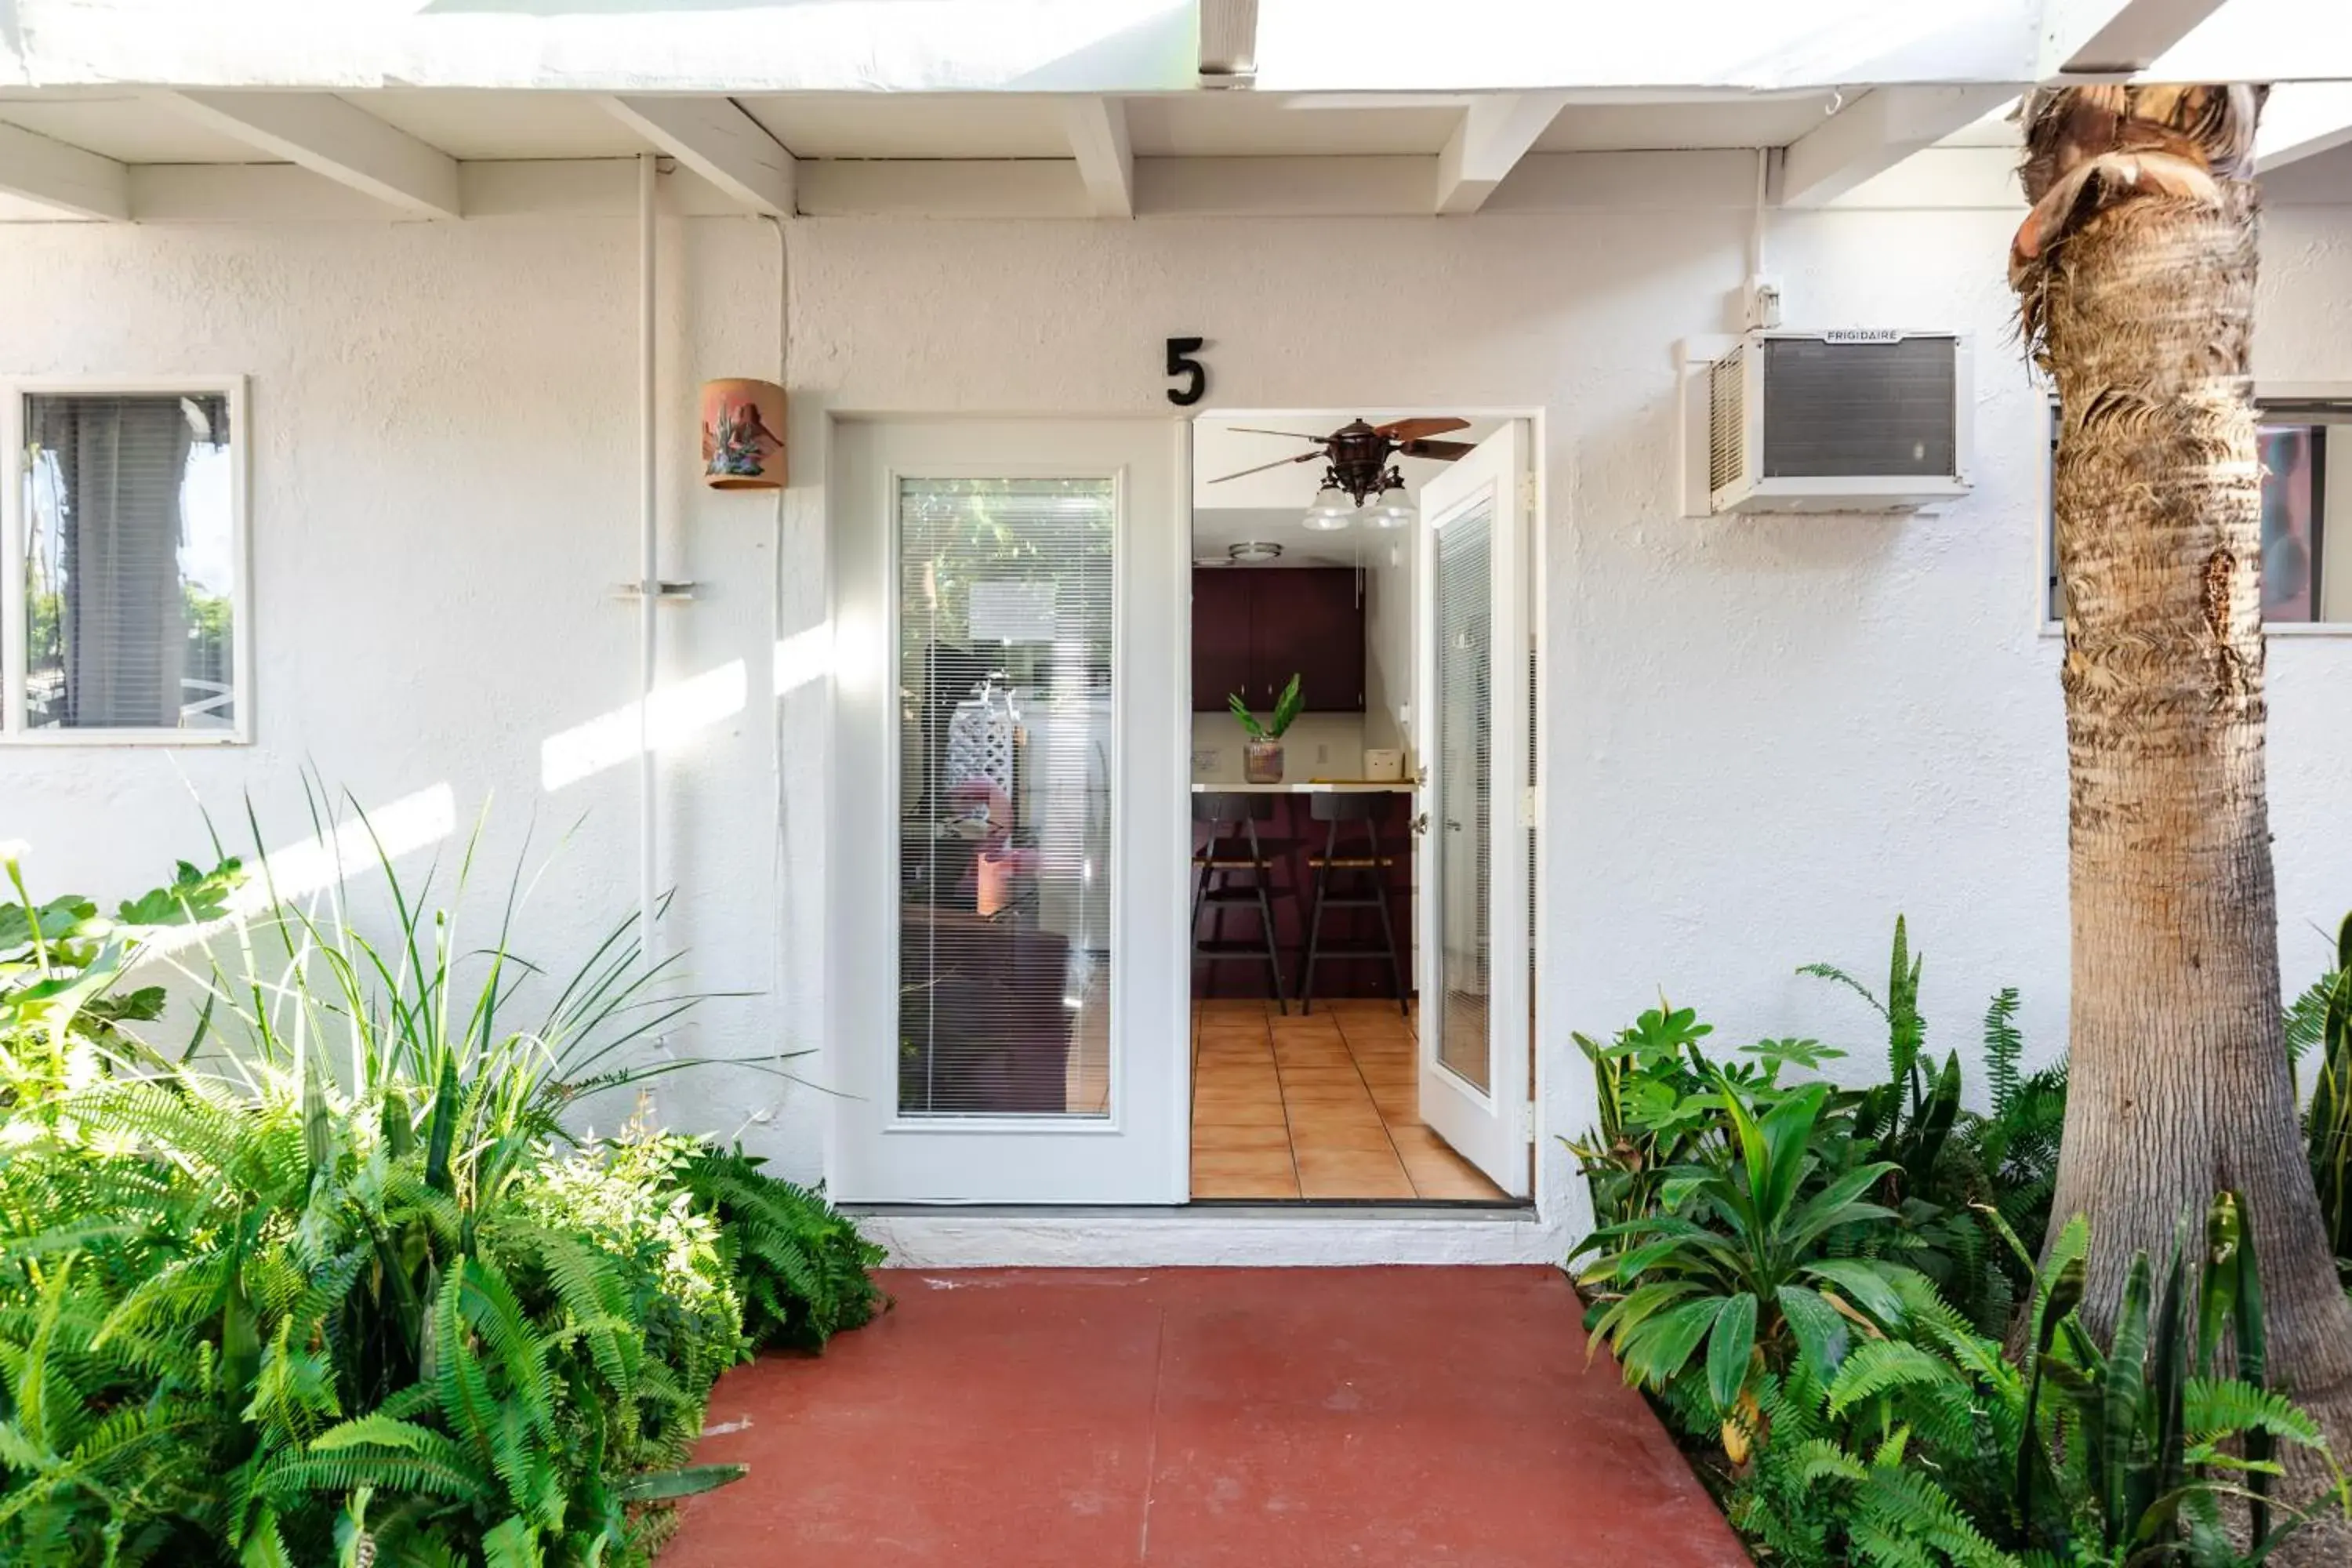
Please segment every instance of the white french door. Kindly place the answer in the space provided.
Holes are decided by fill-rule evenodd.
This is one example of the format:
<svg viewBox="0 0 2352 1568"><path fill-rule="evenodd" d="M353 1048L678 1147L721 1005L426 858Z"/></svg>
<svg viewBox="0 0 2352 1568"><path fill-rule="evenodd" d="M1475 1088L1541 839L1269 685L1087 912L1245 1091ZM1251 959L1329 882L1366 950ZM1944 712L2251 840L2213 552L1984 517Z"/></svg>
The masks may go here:
<svg viewBox="0 0 2352 1568"><path fill-rule="evenodd" d="M1528 1197L1531 1189L1529 827L1530 669L1528 608L1528 531L1521 478L1528 472L1526 426L1515 419L1423 487L1416 617L1421 662L1416 741L1425 777L1418 807L1419 1108L1427 1124L1512 1196Z"/></svg>
<svg viewBox="0 0 2352 1568"><path fill-rule="evenodd" d="M828 492L833 583L835 743L826 878L830 931L827 1085L835 1090L828 1174L835 1198L859 1202L1174 1204L1185 1199L1187 943L1179 920L1189 827L1183 609L1190 553L1185 425L1176 421L843 421L837 424Z"/></svg>

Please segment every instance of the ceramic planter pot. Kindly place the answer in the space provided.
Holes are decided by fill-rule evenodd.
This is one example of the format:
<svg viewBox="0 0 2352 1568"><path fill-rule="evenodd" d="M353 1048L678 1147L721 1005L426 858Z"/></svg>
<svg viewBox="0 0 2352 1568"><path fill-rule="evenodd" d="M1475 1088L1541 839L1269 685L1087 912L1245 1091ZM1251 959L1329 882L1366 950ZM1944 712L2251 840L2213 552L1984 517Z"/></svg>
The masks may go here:
<svg viewBox="0 0 2352 1568"><path fill-rule="evenodd" d="M1254 741L1244 742L1244 776L1247 783L1261 784L1280 784L1284 776L1284 749L1277 740Z"/></svg>

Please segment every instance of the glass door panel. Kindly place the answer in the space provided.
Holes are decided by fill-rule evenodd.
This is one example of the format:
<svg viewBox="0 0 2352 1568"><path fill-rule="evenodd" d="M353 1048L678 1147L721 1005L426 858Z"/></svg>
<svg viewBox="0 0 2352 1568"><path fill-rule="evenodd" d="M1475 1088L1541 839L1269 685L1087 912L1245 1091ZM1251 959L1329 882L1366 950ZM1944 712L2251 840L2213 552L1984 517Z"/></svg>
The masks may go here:
<svg viewBox="0 0 2352 1568"><path fill-rule="evenodd" d="M1442 1016L1436 1020L1439 1063L1483 1092L1490 1087L1489 982L1491 953L1487 915L1493 840L1493 755L1491 725L1493 624L1490 589L1494 515L1491 499L1484 498L1448 521L1436 536L1433 593L1436 681L1433 695L1438 751L1433 770L1440 944L1437 953Z"/></svg>
<svg viewBox="0 0 2352 1568"><path fill-rule="evenodd" d="M899 479L898 485L900 752L898 1105L902 1116L1108 1116L1109 1099L1114 617L1113 542L1118 497L1111 479Z"/></svg>

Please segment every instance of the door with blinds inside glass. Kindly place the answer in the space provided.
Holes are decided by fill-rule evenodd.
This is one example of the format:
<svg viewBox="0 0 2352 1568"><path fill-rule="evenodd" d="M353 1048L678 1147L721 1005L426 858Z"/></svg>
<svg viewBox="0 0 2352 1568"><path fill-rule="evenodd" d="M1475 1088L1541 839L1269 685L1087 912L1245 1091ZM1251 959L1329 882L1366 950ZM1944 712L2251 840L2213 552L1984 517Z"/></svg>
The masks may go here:
<svg viewBox="0 0 2352 1568"><path fill-rule="evenodd" d="M1416 621L1422 662L1417 741L1423 777L1418 812L1420 1110L1430 1126L1512 1196L1530 1194L1530 844L1531 665L1528 657L1527 508L1521 502L1527 448L1524 426L1514 420L1424 486Z"/></svg>
<svg viewBox="0 0 2352 1568"><path fill-rule="evenodd" d="M1181 875L1186 831L1181 616L1189 544L1180 485L1184 426L1169 422L841 422L830 494L835 614L835 764L828 849L833 1191L842 1200L957 1203L1174 1203L1185 1193L1185 983Z"/></svg>

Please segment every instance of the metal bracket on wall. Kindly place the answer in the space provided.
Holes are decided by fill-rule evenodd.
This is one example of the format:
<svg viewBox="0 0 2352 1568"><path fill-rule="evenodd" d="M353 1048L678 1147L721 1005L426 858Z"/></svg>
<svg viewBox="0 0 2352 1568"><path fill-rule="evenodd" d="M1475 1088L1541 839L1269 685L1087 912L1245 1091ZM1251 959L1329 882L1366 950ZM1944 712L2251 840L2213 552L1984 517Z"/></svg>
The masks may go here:
<svg viewBox="0 0 2352 1568"><path fill-rule="evenodd" d="M693 581L652 580L615 584L613 596L618 599L635 601L649 596L659 600L688 600L698 596L699 584Z"/></svg>

